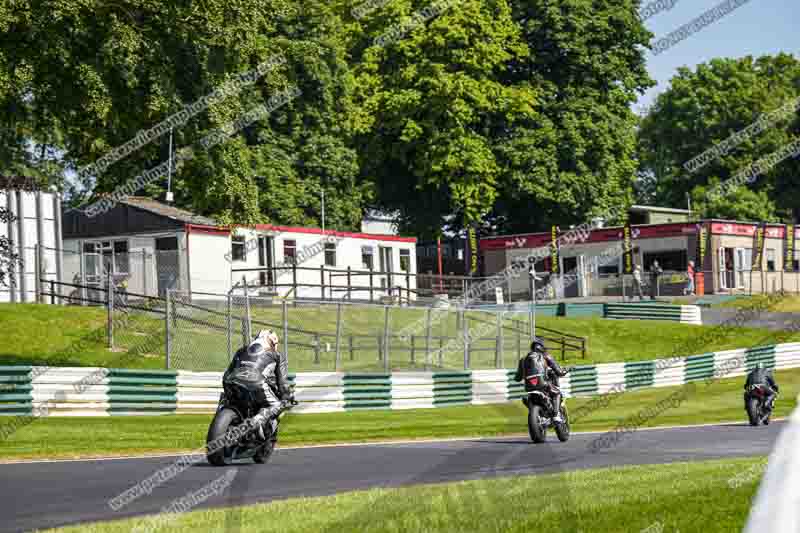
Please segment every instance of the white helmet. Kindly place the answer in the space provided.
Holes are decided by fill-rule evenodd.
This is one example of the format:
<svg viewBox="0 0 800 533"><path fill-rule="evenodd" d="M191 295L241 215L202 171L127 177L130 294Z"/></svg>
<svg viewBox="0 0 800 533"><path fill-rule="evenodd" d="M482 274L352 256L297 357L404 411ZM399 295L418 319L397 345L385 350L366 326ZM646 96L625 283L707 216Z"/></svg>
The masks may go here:
<svg viewBox="0 0 800 533"><path fill-rule="evenodd" d="M279 343L279 339L276 333L271 330L260 330L256 338L256 341L261 341L267 348L272 350L276 350Z"/></svg>

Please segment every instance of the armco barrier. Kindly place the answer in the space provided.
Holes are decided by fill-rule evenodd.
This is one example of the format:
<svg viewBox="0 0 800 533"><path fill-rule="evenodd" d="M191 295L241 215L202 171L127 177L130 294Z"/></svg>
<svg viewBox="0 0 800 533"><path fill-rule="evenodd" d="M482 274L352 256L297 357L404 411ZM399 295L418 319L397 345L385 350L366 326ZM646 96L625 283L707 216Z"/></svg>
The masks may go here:
<svg viewBox="0 0 800 533"><path fill-rule="evenodd" d="M216 409L221 391L222 372L157 371L91 368L53 368L18 366L0 368L0 415L35 414L33 406L46 403L50 416L88 416L211 413ZM288 376L294 383L298 405L294 412L326 412L369 409L413 409L457 405L498 403L518 400L525 393L522 384L513 381L515 369L439 372L400 372L392 374L340 373L304 373ZM715 377L742 377L759 362L770 368L783 369L800 368L800 342L725 351L664 360L577 366L560 383L565 397L616 393L637 389L674 386Z"/></svg>
<svg viewBox="0 0 800 533"><path fill-rule="evenodd" d="M659 305L639 303L606 303L604 310L604 317L612 319L664 320L697 325L702 324L701 312L700 307L692 305L681 306L679 305Z"/></svg>

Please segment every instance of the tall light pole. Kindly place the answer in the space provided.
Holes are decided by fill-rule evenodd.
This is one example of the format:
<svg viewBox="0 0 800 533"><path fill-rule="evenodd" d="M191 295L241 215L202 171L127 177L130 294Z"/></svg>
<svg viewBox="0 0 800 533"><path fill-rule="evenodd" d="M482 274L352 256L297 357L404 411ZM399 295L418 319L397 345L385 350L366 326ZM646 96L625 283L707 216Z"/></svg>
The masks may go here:
<svg viewBox="0 0 800 533"><path fill-rule="evenodd" d="M169 148L168 161L168 191L167 189L165 200L169 203L173 202L174 197L171 188L172 157L173 137L173 129L170 128Z"/></svg>
<svg viewBox="0 0 800 533"><path fill-rule="evenodd" d="M322 231L323 237L324 239L325 233L325 193L324 186L321 190L321 208L322 214L321 212L322 220Z"/></svg>

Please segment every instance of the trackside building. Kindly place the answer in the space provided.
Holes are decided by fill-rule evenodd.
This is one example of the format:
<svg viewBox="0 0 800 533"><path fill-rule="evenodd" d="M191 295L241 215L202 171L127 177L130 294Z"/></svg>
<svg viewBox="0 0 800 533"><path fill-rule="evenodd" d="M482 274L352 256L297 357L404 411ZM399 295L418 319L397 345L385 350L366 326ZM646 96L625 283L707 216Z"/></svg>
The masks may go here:
<svg viewBox="0 0 800 533"><path fill-rule="evenodd" d="M800 229L790 225L752 223L712 219L699 221L632 225L633 264L643 266L645 276L656 259L664 272L664 295L679 295L685 285L688 261L694 261L696 271L702 274L704 294L744 292L774 292L782 289L792 292L800 291L800 278L796 243ZM550 255L537 264L537 273L544 278L536 287L540 287L556 276L569 276L560 297L621 295L623 267L622 245L623 227L609 227L592 229L584 241L560 245L555 269ZM523 261L535 249L549 246L553 240L551 232L489 237L480 239L480 250L486 275L493 275L516 263ZM510 292L524 296L530 292L529 279L520 277L510 281ZM700 236L706 240L700 245Z"/></svg>
<svg viewBox="0 0 800 533"><path fill-rule="evenodd" d="M110 210L91 218L77 211L63 214L65 256L70 256L68 280L83 280L88 284L101 285L109 271L116 280L124 281L128 292L162 296L168 288L199 294L218 295L232 290L241 294L246 279L250 294L266 294L284 297L337 299L342 298L377 300L400 287L414 291L416 287L416 238L384 234L346 232L308 227L291 227L264 224L235 228L220 225L215 220L147 198L127 197Z"/></svg>

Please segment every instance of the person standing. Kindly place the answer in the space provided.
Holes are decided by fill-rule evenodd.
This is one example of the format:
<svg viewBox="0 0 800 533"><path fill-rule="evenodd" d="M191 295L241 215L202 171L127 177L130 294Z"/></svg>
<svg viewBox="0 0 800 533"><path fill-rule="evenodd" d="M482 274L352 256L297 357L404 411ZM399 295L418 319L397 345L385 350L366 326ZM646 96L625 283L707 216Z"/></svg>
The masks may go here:
<svg viewBox="0 0 800 533"><path fill-rule="evenodd" d="M650 279L651 283L650 292L651 300L655 300L656 298L658 287L658 279L660 275L663 271L660 266L657 260L654 260L651 266L650 273Z"/></svg>
<svg viewBox="0 0 800 533"><path fill-rule="evenodd" d="M695 295L695 283L694 279L695 275L695 266L694 262L690 260L687 267L687 275L688 279L686 288L684 290L684 295Z"/></svg>
<svg viewBox="0 0 800 533"><path fill-rule="evenodd" d="M633 274L633 288L632 299L638 294L640 301L644 299L642 287L642 273L640 265L636 265Z"/></svg>

